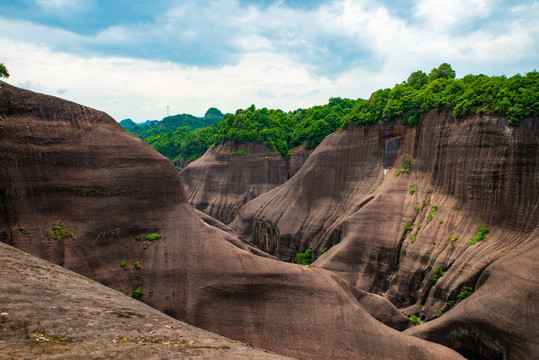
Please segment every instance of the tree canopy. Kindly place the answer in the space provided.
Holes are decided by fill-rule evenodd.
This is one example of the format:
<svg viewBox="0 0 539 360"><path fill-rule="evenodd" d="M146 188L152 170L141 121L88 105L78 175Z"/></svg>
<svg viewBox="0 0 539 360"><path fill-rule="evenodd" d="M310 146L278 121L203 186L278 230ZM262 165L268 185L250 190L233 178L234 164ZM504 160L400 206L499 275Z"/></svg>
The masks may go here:
<svg viewBox="0 0 539 360"><path fill-rule="evenodd" d="M229 141L238 143L253 142L263 143L273 150L287 156L293 148L303 144L312 149L318 145L326 136L347 125L400 121L411 126L417 124L420 115L432 111L450 111L456 119L475 113L501 114L507 117L510 125L518 126L520 120L529 117L539 119L539 73L533 71L523 76L518 74L509 78L503 76L468 75L456 80L456 74L449 64L444 63L427 74L420 70L413 72L406 80L392 88L380 89L372 93L368 99L331 98L327 104L287 112L277 109L256 109L255 105L224 115L217 109L210 108L203 119L184 114L167 117L160 122L154 121L145 126L139 126L131 131L148 142L163 154L171 159L181 158L191 160L200 156L211 146ZM124 120L122 124L125 128L132 127L134 123Z"/></svg>
<svg viewBox="0 0 539 360"><path fill-rule="evenodd" d="M5 63L0 63L0 78L4 77L7 78L10 76L10 75L7 69L4 64Z"/></svg>

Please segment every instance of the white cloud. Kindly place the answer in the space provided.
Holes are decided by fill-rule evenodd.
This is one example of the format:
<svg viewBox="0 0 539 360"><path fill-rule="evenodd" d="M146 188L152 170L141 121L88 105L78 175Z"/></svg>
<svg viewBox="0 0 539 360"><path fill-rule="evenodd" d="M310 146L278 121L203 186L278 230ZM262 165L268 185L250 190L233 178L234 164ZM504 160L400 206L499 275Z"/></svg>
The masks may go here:
<svg viewBox="0 0 539 360"><path fill-rule="evenodd" d="M82 9L87 7L87 0L35 0L36 4L46 11L57 11L60 9L64 10L73 9Z"/></svg>
<svg viewBox="0 0 539 360"><path fill-rule="evenodd" d="M420 69L427 71L443 62L451 62L459 77L468 73L509 74L533 70L539 60L539 3L516 6L503 13L504 17L493 17L495 1L477 0L469 3L459 0L451 3L428 0L418 0L414 21L397 17L374 1L364 2L349 0L330 2L314 10L291 9L276 3L265 8L241 7L235 0L219 0L208 3L202 10L198 2L186 1L179 7L169 10L159 23L114 25L92 35L81 35L66 31L0 17L2 58L12 75L10 82L39 91L63 96L86 105L106 111L118 120L129 117L137 121L160 118L166 115L166 106L170 106L171 113L190 113L202 116L207 108L215 106L228 113L255 103L258 107L280 108L288 110L326 103L330 97L367 97L378 88L389 87L406 79L411 72ZM156 52L200 53L199 58L214 60L197 66L164 61L136 59L127 54L122 56L98 55L100 47L108 49L121 46L140 48L152 55ZM463 32L452 30L475 19L484 19L471 30Z"/></svg>

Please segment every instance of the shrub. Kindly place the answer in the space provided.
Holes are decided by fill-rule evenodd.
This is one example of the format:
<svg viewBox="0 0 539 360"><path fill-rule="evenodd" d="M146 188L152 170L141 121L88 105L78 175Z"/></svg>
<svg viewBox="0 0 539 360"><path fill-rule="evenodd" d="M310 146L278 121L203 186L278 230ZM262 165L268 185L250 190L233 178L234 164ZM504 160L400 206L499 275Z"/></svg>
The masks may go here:
<svg viewBox="0 0 539 360"><path fill-rule="evenodd" d="M457 236L453 236L450 241L452 245L453 249L456 245L457 240L458 242L458 238Z"/></svg>
<svg viewBox="0 0 539 360"><path fill-rule="evenodd" d="M403 239L406 239L407 235L414 229L414 227L413 223L409 222L406 222L405 225L405 231L403 237Z"/></svg>
<svg viewBox="0 0 539 360"><path fill-rule="evenodd" d="M434 273L434 275L432 281L433 285L436 284L437 280L444 275L444 272L442 267L438 266L436 266Z"/></svg>
<svg viewBox="0 0 539 360"><path fill-rule="evenodd" d="M140 269L141 266L139 261L136 261L134 264L134 265L136 269Z"/></svg>
<svg viewBox="0 0 539 360"><path fill-rule="evenodd" d="M306 265L310 265L311 263L311 256L312 250L310 249L306 249L305 252L301 253L296 253L295 257L295 261L297 264Z"/></svg>
<svg viewBox="0 0 539 360"><path fill-rule="evenodd" d="M403 156L402 154L401 160L403 163L403 168L397 170L395 177L398 177L401 173L410 174L411 166L411 161L410 157L406 154L404 154Z"/></svg>
<svg viewBox="0 0 539 360"><path fill-rule="evenodd" d="M415 192L415 188L414 184L410 184L409 189L410 196L411 195L413 196Z"/></svg>
<svg viewBox="0 0 539 360"><path fill-rule="evenodd" d="M464 286L461 290L459 294L457 295L457 299L462 300L466 299L467 298L474 293L472 288L468 286Z"/></svg>
<svg viewBox="0 0 539 360"><path fill-rule="evenodd" d="M371 191L369 193L369 195L373 193L375 190L375 188L371 189Z"/></svg>
<svg viewBox="0 0 539 360"><path fill-rule="evenodd" d="M25 227L21 225L17 225L17 230L21 233L25 235L29 236L31 235L29 230Z"/></svg>
<svg viewBox="0 0 539 360"><path fill-rule="evenodd" d="M123 269L124 268L126 267L126 260L121 260L120 265Z"/></svg>
<svg viewBox="0 0 539 360"><path fill-rule="evenodd" d="M154 233L152 234L146 235L145 238L147 240L149 240L154 242L162 238L162 235L161 235Z"/></svg>
<svg viewBox="0 0 539 360"><path fill-rule="evenodd" d="M416 239L416 236L413 236L411 239L411 244L415 243Z"/></svg>
<svg viewBox="0 0 539 360"><path fill-rule="evenodd" d="M420 207L419 204L417 204L414 206L417 213L421 212L420 211Z"/></svg>
<svg viewBox="0 0 539 360"><path fill-rule="evenodd" d="M59 243L63 241L65 239L70 238L74 240L76 239L76 237L73 233L68 230L64 224L54 224L49 228L48 228L46 233L45 235L48 239L52 240L56 240Z"/></svg>
<svg viewBox="0 0 539 360"><path fill-rule="evenodd" d="M421 211L423 211L423 209L429 205L430 205L430 198L428 193L427 195L423 202L421 207Z"/></svg>
<svg viewBox="0 0 539 360"><path fill-rule="evenodd" d="M481 241L485 239L487 234L488 234L489 230L487 226L481 222L480 222L478 226L476 228L478 232L478 234L474 237L470 239L469 244L470 245L475 245L476 243Z"/></svg>
<svg viewBox="0 0 539 360"><path fill-rule="evenodd" d="M245 151L239 150L240 151L233 152L232 155L236 156L240 155L238 156L244 156L246 155Z"/></svg>
<svg viewBox="0 0 539 360"><path fill-rule="evenodd" d="M420 318L418 316L414 315L410 315L410 319L413 323L416 326L421 324Z"/></svg>
<svg viewBox="0 0 539 360"><path fill-rule="evenodd" d="M427 221L427 225L433 219L438 209L438 206L435 204L434 204L428 216Z"/></svg>
<svg viewBox="0 0 539 360"><path fill-rule="evenodd" d="M435 317L437 318L441 317L443 313L441 312L437 312L439 313L436 313Z"/></svg>
<svg viewBox="0 0 539 360"><path fill-rule="evenodd" d="M324 253L328 250L327 247L325 247L321 249L320 253Z"/></svg>
<svg viewBox="0 0 539 360"><path fill-rule="evenodd" d="M138 300L140 296L142 296L145 294L142 291L141 287L139 287L132 291L130 296Z"/></svg>

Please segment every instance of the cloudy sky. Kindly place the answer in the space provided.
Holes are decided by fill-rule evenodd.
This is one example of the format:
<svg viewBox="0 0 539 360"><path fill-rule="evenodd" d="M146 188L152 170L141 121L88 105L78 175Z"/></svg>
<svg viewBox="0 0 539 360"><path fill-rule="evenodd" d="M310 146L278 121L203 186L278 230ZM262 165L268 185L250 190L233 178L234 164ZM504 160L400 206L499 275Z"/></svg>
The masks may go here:
<svg viewBox="0 0 539 360"><path fill-rule="evenodd" d="M131 118L137 122L165 117L169 105L171 114L186 113L202 116L208 108L214 106L227 113L252 105L289 110L327 103L329 97L367 98L373 91L405 80L411 72L421 69L426 72L444 62L451 63L459 78L467 74L505 75L524 74L537 68L539 63L539 1L513 0L151 0L0 0L0 63L4 63L12 75L7 82L27 89L58 96L107 112L117 120Z"/></svg>

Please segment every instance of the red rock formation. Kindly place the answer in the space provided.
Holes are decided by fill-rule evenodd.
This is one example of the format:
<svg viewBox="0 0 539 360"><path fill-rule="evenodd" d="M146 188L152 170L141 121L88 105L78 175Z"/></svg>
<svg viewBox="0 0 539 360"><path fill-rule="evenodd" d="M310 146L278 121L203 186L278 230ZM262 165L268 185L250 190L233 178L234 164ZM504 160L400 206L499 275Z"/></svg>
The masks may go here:
<svg viewBox="0 0 539 360"><path fill-rule="evenodd" d="M170 162L136 137L127 133L111 118L101 112L59 99L22 90L0 82L0 177L1 211L0 230L2 241L92 278L115 289L130 293L140 287L142 301L180 320L259 347L296 357L313 359L366 358L403 358L454 359L460 357L455 352L440 345L403 334L382 324L378 319L397 327L404 318L385 299L353 288L332 273L314 267L293 265L254 255L249 251L227 241L226 231L207 225L199 219L187 202L180 177ZM163 236L153 242L143 237L152 233Z"/></svg>
<svg viewBox="0 0 539 360"><path fill-rule="evenodd" d="M204 331L174 319L142 303L75 273L4 244L0 243L0 278L0 359L79 359L96 358L105 359L120 358L125 359L134 357L141 358L175 359L192 357L228 359L285 359L285 357L273 354L227 339L216 334Z"/></svg>
<svg viewBox="0 0 539 360"><path fill-rule="evenodd" d="M533 359L539 356L539 323L537 319L537 305L539 301L539 286L536 275L539 271L539 247L536 241L517 250L492 264L481 275L477 283L475 293L440 318L406 331L411 335L452 346L469 358L478 359ZM539 237L537 230L534 236Z"/></svg>
<svg viewBox="0 0 539 360"><path fill-rule="evenodd" d="M190 164L180 172L185 187L189 202L196 208L225 223L229 223L234 217L236 212L242 205L264 193L284 183L297 172L308 156L308 152L302 147L292 152L291 158L287 159L280 154L273 152L265 145L256 143L234 144L229 142L210 149L199 159Z"/></svg>
<svg viewBox="0 0 539 360"><path fill-rule="evenodd" d="M539 216L539 122L523 121L519 128L509 128L505 119L494 116L472 116L462 120L454 120L450 115L433 112L421 118L415 129L399 126L372 125L361 127L351 126L327 137L311 155L303 167L290 181L250 202L240 209L238 216L229 226L250 237L252 243L283 259L291 259L296 252L311 248L318 258L313 265L333 271L360 289L382 294L408 314L418 314L429 321L439 312L449 310L448 302L455 301L463 286L474 287L480 275L489 264L524 245L538 240L536 232ZM468 242L479 233L476 228L482 222L490 229L486 239L473 245ZM409 175L404 171L396 178L397 169L407 169L400 157L406 154L411 160L411 170ZM444 275L434 282L434 274L438 266ZM484 319L488 326L500 327L500 323ZM322 255L320 251L324 246L331 249Z"/></svg>

